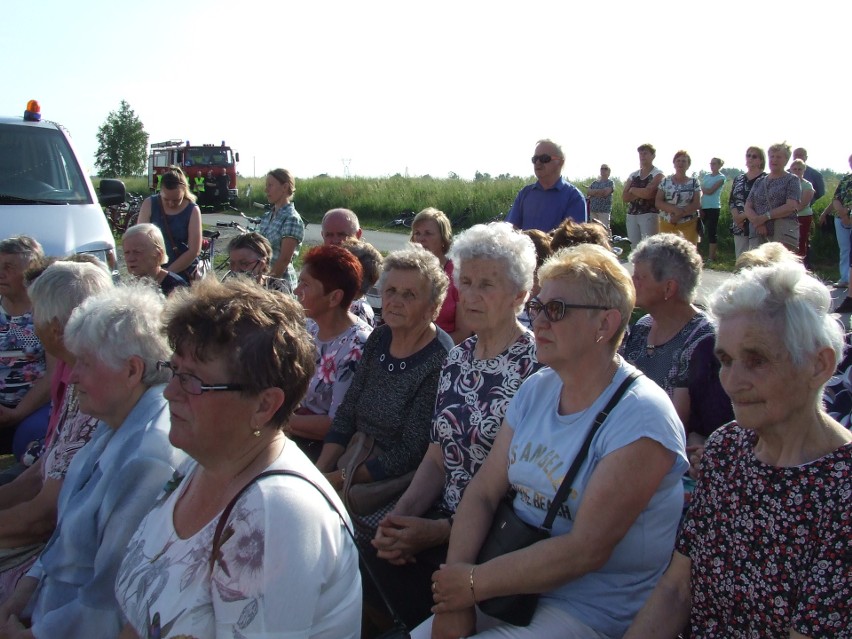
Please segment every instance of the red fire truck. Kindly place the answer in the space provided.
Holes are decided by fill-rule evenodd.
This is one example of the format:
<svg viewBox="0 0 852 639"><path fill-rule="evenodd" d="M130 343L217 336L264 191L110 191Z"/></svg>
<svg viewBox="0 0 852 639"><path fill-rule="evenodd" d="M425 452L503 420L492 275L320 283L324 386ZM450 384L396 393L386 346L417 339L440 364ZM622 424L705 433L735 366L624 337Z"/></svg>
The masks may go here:
<svg viewBox="0 0 852 639"><path fill-rule="evenodd" d="M170 140L151 144L151 152L148 159L148 186L153 192L159 189L160 176L172 165L180 166L187 176L191 190L197 195L199 207L212 209L233 205L237 196L237 187L236 164L239 160L239 155L223 142L218 146L213 144L193 145L188 141L178 140Z"/></svg>

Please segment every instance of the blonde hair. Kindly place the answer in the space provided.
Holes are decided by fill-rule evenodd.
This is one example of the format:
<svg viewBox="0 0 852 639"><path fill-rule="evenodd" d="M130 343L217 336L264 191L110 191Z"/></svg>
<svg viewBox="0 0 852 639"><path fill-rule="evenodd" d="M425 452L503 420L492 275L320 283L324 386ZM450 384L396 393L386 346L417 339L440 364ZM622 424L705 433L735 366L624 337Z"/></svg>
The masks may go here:
<svg viewBox="0 0 852 639"><path fill-rule="evenodd" d="M791 263L801 263L801 257L793 253L782 244L778 242L768 242L754 249L744 252L736 259L735 266L735 271L738 272L745 269L759 267L788 262Z"/></svg>
<svg viewBox="0 0 852 639"><path fill-rule="evenodd" d="M159 186L161 191L163 188L170 189L182 188L184 197L193 203L197 201L197 195L190 190L188 180L184 172L179 166L171 165L162 175L162 180Z"/></svg>
<svg viewBox="0 0 852 639"><path fill-rule="evenodd" d="M420 223L424 221L434 221L438 228L443 250L445 254L448 252L452 243L452 227L449 219L444 212L433 207L427 207L418 213L414 218L412 222L412 229L411 240L413 241L414 228Z"/></svg>
<svg viewBox="0 0 852 639"><path fill-rule="evenodd" d="M610 342L613 348L620 344L635 305L635 289L630 275L609 250L594 244L581 244L558 251L544 262L538 273L541 284L554 279L567 279L577 283L581 303L598 305L617 310L621 316L620 325ZM589 313L598 312L590 309Z"/></svg>

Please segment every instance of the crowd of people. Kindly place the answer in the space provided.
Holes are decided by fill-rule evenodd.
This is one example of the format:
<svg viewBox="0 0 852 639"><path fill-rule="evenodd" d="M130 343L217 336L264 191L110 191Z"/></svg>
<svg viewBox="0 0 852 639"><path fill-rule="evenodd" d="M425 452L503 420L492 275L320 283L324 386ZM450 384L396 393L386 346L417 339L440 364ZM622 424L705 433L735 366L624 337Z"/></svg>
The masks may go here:
<svg viewBox="0 0 852 639"><path fill-rule="evenodd" d="M536 184L521 190L507 222L480 223L455 234L445 213L428 206L414 218L409 246L383 256L364 240L356 212L335 207L322 218L322 242L296 261L305 228L293 204L294 177L282 168L269 173L265 187L272 206L258 232L239 235L228 247L229 273L223 281L194 275L201 218L179 169L166 174L161 192L146 200L145 217L122 238L129 278L118 283L97 259L45 257L37 241L23 236L0 240L1 433L16 462L0 491L0 638L300 637L369 639L403 624L413 637L430 639L848 637L852 624L852 443L848 337L832 312L830 291L802 263L799 216L817 197L799 157L788 174L789 147L771 146L767 174L761 148L747 151L747 171L734 182L730 205L739 254L736 273L700 308L695 293L705 265L696 247L701 221L709 238L717 237L722 160L701 180L687 176L689 154L679 150L671 177L653 167L654 147L639 147L640 167L625 186L629 232L635 241L628 270L612 249L608 228L613 188L606 165L586 196L561 177L562 149L548 139L535 147ZM534 533L536 539L489 555L501 521ZM490 603L535 595L529 617L505 619ZM852 177L839 186L831 210L849 225ZM375 286L382 306L374 310L364 296Z"/></svg>

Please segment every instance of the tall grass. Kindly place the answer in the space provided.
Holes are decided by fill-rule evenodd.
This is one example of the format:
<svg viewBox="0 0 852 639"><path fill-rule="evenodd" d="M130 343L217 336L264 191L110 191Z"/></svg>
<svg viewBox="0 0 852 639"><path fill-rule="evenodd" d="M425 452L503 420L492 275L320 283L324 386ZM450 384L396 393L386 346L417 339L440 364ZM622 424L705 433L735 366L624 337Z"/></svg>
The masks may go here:
<svg viewBox="0 0 852 639"><path fill-rule="evenodd" d="M410 178L396 176L387 178L346 178L324 177L297 179L294 203L300 214L309 222L318 223L325 211L337 207L345 207L356 211L363 227L380 227L404 211L417 211L432 205L454 218L469 208L471 212L466 225L484 221L507 212L520 188L533 179L516 177L473 181L424 177ZM817 229L812 237L812 260L815 270L836 279L837 247L833 232L823 235ZM719 224L719 249L723 264L732 264L733 241L729 231L731 221L727 205L732 180L727 180L722 195L722 211ZM266 202L264 191L265 178L242 178L238 180L239 195L237 206L248 213L252 202ZM615 233L625 235L626 205L621 201L622 183L616 180L613 200L612 225ZM826 195L813 207L817 215L823 211L837 185L838 179L830 176L826 181ZM141 194L148 193L145 177L124 179L128 191ZM594 178L586 178L575 183L588 185ZM702 253L706 255L706 247L702 246Z"/></svg>

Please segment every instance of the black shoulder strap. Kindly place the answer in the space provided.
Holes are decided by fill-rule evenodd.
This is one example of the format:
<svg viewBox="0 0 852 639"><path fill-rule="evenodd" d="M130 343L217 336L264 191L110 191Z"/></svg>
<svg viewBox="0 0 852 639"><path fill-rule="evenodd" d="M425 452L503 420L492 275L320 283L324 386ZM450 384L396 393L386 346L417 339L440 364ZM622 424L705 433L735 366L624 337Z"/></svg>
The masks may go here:
<svg viewBox="0 0 852 639"><path fill-rule="evenodd" d="M632 383L643 374L637 370L633 370L621 384L613 394L608 403L598 415L589 431L581 448L564 478L549 508L542 527L549 531L552 527L559 509L567 497L574 479L588 453L593 437Z"/></svg>
<svg viewBox="0 0 852 639"><path fill-rule="evenodd" d="M235 505L241 496L257 481L268 476L292 476L303 480L314 487L322 496L331 508L339 517L342 525L350 537L361 560L360 565L368 573L390 614L397 629L405 630L405 626L387 596L363 555L355 537L343 514L334 502L317 482L296 471L282 469L264 471L256 476L234 496L223 511L219 519L212 541L212 550L210 560L210 569L213 570L215 562L220 556L220 547L230 536L232 532L223 538L227 521Z"/></svg>

